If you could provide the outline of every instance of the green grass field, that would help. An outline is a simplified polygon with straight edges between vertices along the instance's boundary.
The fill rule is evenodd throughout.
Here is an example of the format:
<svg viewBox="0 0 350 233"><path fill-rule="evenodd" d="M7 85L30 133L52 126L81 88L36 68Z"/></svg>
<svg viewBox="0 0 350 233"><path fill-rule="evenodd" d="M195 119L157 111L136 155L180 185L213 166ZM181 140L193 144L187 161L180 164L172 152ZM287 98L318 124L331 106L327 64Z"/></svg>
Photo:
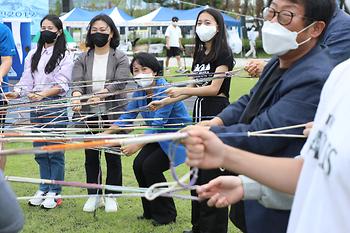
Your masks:
<svg viewBox="0 0 350 233"><path fill-rule="evenodd" d="M176 223L165 226L155 227L148 220L137 220L135 217L142 214L142 206L139 198L119 198L118 202L120 206L118 213L105 213L103 208L97 211L96 219L92 214L83 212L82 209L86 199L65 199L60 207L49 211L42 209L28 206L25 201L20 201L25 215L26 223L23 232L92 232L143 233L152 233L150 232L165 233L173 232L179 233L186 229L190 229L191 225L190 220L190 212L191 208L190 201L179 200L175 200L178 214ZM39 178L38 167L32 155L24 155L9 157L5 173L7 175ZM84 156L82 151L68 151L65 156L66 160L65 180L70 181L78 181L85 182ZM231 88L231 102L243 94L248 92L251 87L255 84L256 79L249 79L233 78ZM125 186L138 186L132 170L132 162L134 157L122 157L123 167L123 182ZM39 186L30 184L10 183L18 196L29 196L33 195ZM66 195L75 194L87 194L84 189L64 187L62 194ZM31 143L12 143L5 146L7 148L26 148L31 147ZM182 165L177 168L179 175L184 174L188 171L188 167ZM234 233L239 232L232 224L229 224L229 232ZM102 159L103 174L106 174L105 169L105 161ZM168 181L173 180L167 172L167 177Z"/></svg>

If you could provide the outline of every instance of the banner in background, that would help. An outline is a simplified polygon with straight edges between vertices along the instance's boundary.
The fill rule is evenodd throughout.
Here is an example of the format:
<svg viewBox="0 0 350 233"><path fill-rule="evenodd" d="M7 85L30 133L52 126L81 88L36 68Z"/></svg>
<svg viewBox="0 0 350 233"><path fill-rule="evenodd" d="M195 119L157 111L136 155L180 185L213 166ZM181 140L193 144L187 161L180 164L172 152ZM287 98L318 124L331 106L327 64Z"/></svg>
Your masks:
<svg viewBox="0 0 350 233"><path fill-rule="evenodd" d="M0 0L0 20L4 18L27 18L31 20L31 32L34 36L40 29L40 21L43 17L49 13L49 0Z"/></svg>
<svg viewBox="0 0 350 233"><path fill-rule="evenodd" d="M30 31L31 20L26 18L3 18L3 23L11 29L16 48L16 54L13 58L13 61L11 69L8 74L9 79L19 80L22 75L24 67L24 61L27 55L31 48L31 29Z"/></svg>

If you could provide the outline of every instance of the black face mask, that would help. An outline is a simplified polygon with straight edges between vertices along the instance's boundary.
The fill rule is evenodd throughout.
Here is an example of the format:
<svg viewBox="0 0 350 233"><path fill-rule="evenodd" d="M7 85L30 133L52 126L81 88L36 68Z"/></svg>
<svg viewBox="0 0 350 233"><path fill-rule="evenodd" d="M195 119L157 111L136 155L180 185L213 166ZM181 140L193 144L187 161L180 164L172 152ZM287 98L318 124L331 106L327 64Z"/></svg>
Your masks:
<svg viewBox="0 0 350 233"><path fill-rule="evenodd" d="M108 41L109 37L109 34L101 33L97 32L92 34L91 35L91 39L94 45L98 47L102 47L106 45Z"/></svg>
<svg viewBox="0 0 350 233"><path fill-rule="evenodd" d="M40 39L42 42L50 44L54 42L57 37L57 32L53 32L48 30L44 30L46 31L41 31L41 34Z"/></svg>

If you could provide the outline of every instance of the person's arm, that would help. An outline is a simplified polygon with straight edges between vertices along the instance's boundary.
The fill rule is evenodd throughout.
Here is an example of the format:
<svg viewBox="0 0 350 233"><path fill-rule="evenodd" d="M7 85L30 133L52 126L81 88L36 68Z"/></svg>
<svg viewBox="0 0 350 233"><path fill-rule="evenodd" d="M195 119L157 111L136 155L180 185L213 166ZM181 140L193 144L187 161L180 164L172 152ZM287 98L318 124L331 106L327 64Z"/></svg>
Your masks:
<svg viewBox="0 0 350 233"><path fill-rule="evenodd" d="M84 53L78 57L74 63L72 70L72 78L71 76L72 82L72 96L75 97L79 97L86 93L86 90L84 86L85 77L86 73L85 72L86 68L85 59L86 54ZM72 110L75 112L80 112L82 108L80 99L74 99L76 100L72 100Z"/></svg>
<svg viewBox="0 0 350 233"><path fill-rule="evenodd" d="M126 156L130 156L134 154L145 146L147 144L129 144L131 145L126 145L121 147L121 149L122 153L126 155Z"/></svg>
<svg viewBox="0 0 350 233"><path fill-rule="evenodd" d="M172 104L176 102L182 101L193 96L216 96L218 93L220 89L223 79L217 79L212 81L211 85L203 87L195 87L191 85L192 86L182 87L174 87L170 88L165 92L170 96L160 100L156 101L152 101L149 105L150 109L154 111L168 105ZM224 72L228 71L226 66L219 66L221 67L218 67L216 72Z"/></svg>
<svg viewBox="0 0 350 233"><path fill-rule="evenodd" d="M181 95L190 96L214 96L218 95L221 86L224 80L225 79L214 79L210 85L201 87L190 87L170 88L167 90L167 94L172 98L176 98ZM222 65L218 67L217 67L215 71L215 73L223 73L228 71L228 67L226 65ZM223 76L221 75L215 75L214 77Z"/></svg>
<svg viewBox="0 0 350 233"><path fill-rule="evenodd" d="M166 49L168 49L169 51L170 47L170 40L169 36L164 37L166 38Z"/></svg>
<svg viewBox="0 0 350 233"><path fill-rule="evenodd" d="M31 67L31 63L32 55L34 54L35 50L31 50L25 59L24 64L24 69L22 75L19 82L14 86L14 92L17 93L13 95L24 97L25 96L33 90L34 86L34 81L32 76Z"/></svg>
<svg viewBox="0 0 350 233"><path fill-rule="evenodd" d="M16 53L15 46L13 39L12 34L9 28L1 23L0 44L0 55L1 59L0 72L0 79L1 83L3 81L3 77L7 75L7 74L11 68L12 64L12 55L13 57Z"/></svg>
<svg viewBox="0 0 350 233"><path fill-rule="evenodd" d="M61 85L56 85L51 88L46 90L40 91L42 92L28 93L28 95L27 95L30 100L35 101L39 101L47 97L54 96L58 95L64 91Z"/></svg>
<svg viewBox="0 0 350 233"><path fill-rule="evenodd" d="M303 159L281 158L277 158L255 154L232 147L225 144L213 133L202 127L198 126L187 127L186 131L189 136L182 142L186 146L187 154L187 159L186 163L190 166L205 169L212 169L221 167L239 174L247 176L263 184L282 192L294 194L303 163Z"/></svg>
<svg viewBox="0 0 350 233"><path fill-rule="evenodd" d="M123 89L126 87L126 81L130 79L130 74L129 76L130 71L129 66L129 61L128 57L117 50L115 52L117 57L115 58L119 61L118 62L115 73L114 78L110 84L107 84L105 89L99 92L100 93L113 93Z"/></svg>
<svg viewBox="0 0 350 233"><path fill-rule="evenodd" d="M126 123L121 120L134 119L137 117L138 113L136 112L127 112L129 113L125 113L120 116L117 121L115 121L111 127L107 129L104 133L111 134L120 131L124 131L123 126L127 125L125 124L129 124L132 122ZM129 102L127 106L126 111L134 110L140 107L137 100L135 100L130 102ZM132 97L135 98L140 97L139 92L134 92Z"/></svg>
<svg viewBox="0 0 350 233"><path fill-rule="evenodd" d="M182 50L184 50L184 48L182 44L182 40L183 36L182 35L181 29L178 25L177 27L180 29L178 30L179 36L179 48Z"/></svg>
<svg viewBox="0 0 350 233"><path fill-rule="evenodd" d="M260 183L285 193L294 194L296 189L297 182L303 165L303 159L283 158L276 158L254 154L246 151L240 150L236 148L225 145L223 149L224 158L223 162L220 166L235 172L239 174L245 175L259 182Z"/></svg>
<svg viewBox="0 0 350 233"><path fill-rule="evenodd" d="M71 102L72 106L72 110L75 112L77 112L81 111L82 108L80 99L73 99ZM82 93L80 91L76 90L72 92L72 97L78 97L82 96Z"/></svg>
<svg viewBox="0 0 350 233"><path fill-rule="evenodd" d="M172 111L174 107L174 104L169 104L155 111L153 118L162 119L160 120L155 120L151 122L151 125L154 126L164 126L164 124L166 124ZM147 130L146 129L145 134L148 134L157 133L157 130Z"/></svg>
<svg viewBox="0 0 350 233"><path fill-rule="evenodd" d="M282 210L290 210L293 200L292 196L284 193L279 192L255 182L250 182L248 187L240 177L234 176L219 176L208 183L197 187L198 197L203 200L208 198L207 202L208 206L214 206L218 208L226 207L232 204L234 204L243 199L256 200L262 205L267 208ZM249 196L246 194L249 193ZM254 187L250 186L254 185ZM250 193L254 192L254 194Z"/></svg>
<svg viewBox="0 0 350 233"><path fill-rule="evenodd" d="M12 190L11 190L9 186L4 179L2 172L0 170L0 209L2 214L0 214L0 233L15 233L20 232L24 225L24 217L21 209L16 199L16 197Z"/></svg>
<svg viewBox="0 0 350 233"><path fill-rule="evenodd" d="M218 93L223 82L223 79L216 79L212 81L211 85L202 87L194 87L193 85L185 87L176 87L170 88L165 92L170 96L159 101L154 101L149 105L150 109L154 111L163 107L170 104L184 100L191 97L192 96L216 96ZM215 72L227 72L229 68L225 65L223 65L216 68Z"/></svg>
<svg viewBox="0 0 350 233"><path fill-rule="evenodd" d="M305 127L304 132L303 130L303 134L307 137L309 136L313 127L313 122L308 122Z"/></svg>
<svg viewBox="0 0 350 233"><path fill-rule="evenodd" d="M84 94L86 93L84 85L85 84L87 84L83 82L87 80L85 80L86 71L85 73L86 68L85 59L86 54L84 53L78 57L74 63L72 71L72 93L77 92Z"/></svg>
<svg viewBox="0 0 350 233"><path fill-rule="evenodd" d="M53 82L54 85L49 92L45 93L41 93L47 96L58 95L65 96L68 91L70 87L69 86L70 83L72 78L73 60L72 54L69 53L71 52L66 51L65 56L60 62L58 66L53 72L55 72L53 76ZM60 92L55 92L58 91Z"/></svg>
<svg viewBox="0 0 350 233"><path fill-rule="evenodd" d="M181 101L191 97L192 96L186 95L181 95L175 98L166 97L160 100L155 100L151 102L148 106L149 109L153 111L155 111L173 103Z"/></svg>
<svg viewBox="0 0 350 233"><path fill-rule="evenodd" d="M240 174L241 183L243 190L243 200L256 200L262 205L267 208L277 209L282 210L290 210L293 202L293 196L288 194L277 191L266 186L261 184L254 180Z"/></svg>
<svg viewBox="0 0 350 233"><path fill-rule="evenodd" d="M267 63L267 61L259 59L253 59L249 61L248 61L244 68L245 71L252 77L260 77L263 71L263 70Z"/></svg>
<svg viewBox="0 0 350 233"><path fill-rule="evenodd" d="M166 43L166 49L168 49L169 51L170 47L170 36L169 38L170 34L169 30L170 30L169 26L168 26L165 33Z"/></svg>
<svg viewBox="0 0 350 233"><path fill-rule="evenodd" d="M7 75L7 74L11 68L12 64L12 56L1 56L0 74L0 82L4 81L3 80L3 77Z"/></svg>

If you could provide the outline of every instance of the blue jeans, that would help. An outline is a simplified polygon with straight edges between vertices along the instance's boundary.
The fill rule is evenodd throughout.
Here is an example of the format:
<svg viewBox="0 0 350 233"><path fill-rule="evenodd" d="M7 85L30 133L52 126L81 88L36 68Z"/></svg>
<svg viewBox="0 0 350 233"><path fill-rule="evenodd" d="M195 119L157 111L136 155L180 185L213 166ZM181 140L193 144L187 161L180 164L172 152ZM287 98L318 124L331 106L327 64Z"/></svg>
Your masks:
<svg viewBox="0 0 350 233"><path fill-rule="evenodd" d="M39 164L40 174L40 179L59 180L64 180L64 172L65 166L64 155L64 151L58 151L60 152L55 152L35 154L35 161ZM63 128L68 121L66 109L64 108L54 108L46 110L33 110L30 115L31 117L31 122L38 125L34 127L43 128ZM61 186L59 185L40 184L40 190L46 192L50 192L61 193ZM44 142L34 142L32 146L36 147L51 145L58 143ZM55 124L44 125L47 123L53 123ZM56 121L66 121L60 123ZM56 124L53 122L57 122Z"/></svg>

